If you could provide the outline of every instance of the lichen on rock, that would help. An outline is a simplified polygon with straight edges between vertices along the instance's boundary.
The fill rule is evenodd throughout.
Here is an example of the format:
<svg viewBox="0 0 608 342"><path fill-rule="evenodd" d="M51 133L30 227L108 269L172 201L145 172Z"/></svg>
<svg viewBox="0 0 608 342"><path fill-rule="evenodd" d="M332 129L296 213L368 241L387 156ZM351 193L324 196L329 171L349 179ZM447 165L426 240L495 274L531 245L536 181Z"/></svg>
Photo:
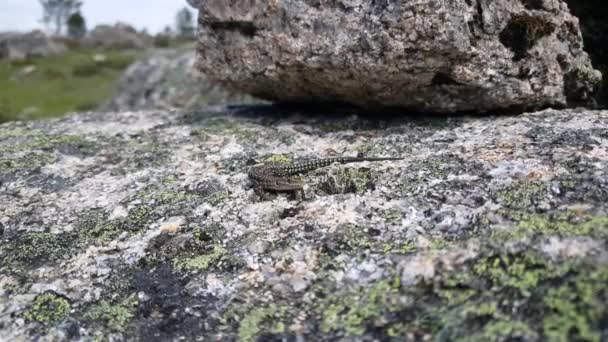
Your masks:
<svg viewBox="0 0 608 342"><path fill-rule="evenodd" d="M568 340L605 341L608 262L608 144L608 112L588 110L546 110L515 115L433 117L405 116L370 118L350 111L295 112L273 106L203 108L198 111L94 113L80 113L57 120L0 124L0 339L97 340L270 340L274 339L341 340ZM263 199L254 192L247 176L248 168L258 162L283 162L337 154L400 157L404 160L329 166L304 176L306 197L302 201L282 192ZM37 163L24 162L43 155Z"/></svg>

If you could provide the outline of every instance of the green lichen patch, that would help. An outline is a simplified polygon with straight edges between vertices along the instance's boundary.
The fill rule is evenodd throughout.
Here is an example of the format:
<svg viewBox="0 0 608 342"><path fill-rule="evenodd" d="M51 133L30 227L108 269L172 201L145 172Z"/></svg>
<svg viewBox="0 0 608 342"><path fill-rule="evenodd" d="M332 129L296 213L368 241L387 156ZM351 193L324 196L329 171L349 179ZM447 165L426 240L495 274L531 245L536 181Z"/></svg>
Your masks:
<svg viewBox="0 0 608 342"><path fill-rule="evenodd" d="M27 309L23 313L22 317L26 320L32 322L36 322L47 325L55 324L64 320L70 315L71 305L68 299L54 292L50 291L38 295Z"/></svg>
<svg viewBox="0 0 608 342"><path fill-rule="evenodd" d="M76 249L73 243L74 239L70 235L64 234L56 234L44 232L28 232L21 233L10 239L0 241L0 268L9 272L20 272L24 270L36 268L45 265L51 265L58 264L75 253Z"/></svg>
<svg viewBox="0 0 608 342"><path fill-rule="evenodd" d="M608 319L608 309L605 305L608 293L607 281L608 265L597 265L583 259L551 260L541 254L529 251L508 252L489 246L477 257L453 269L438 271L431 281L420 280L413 286L401 284L399 277L387 277L372 284L351 287L337 291L321 282L314 285L315 293L323 299L313 310L320 319L319 327L320 336L366 336L381 340L401 336L407 336L445 341L502 341L516 339L530 339L600 341L604 322Z"/></svg>
<svg viewBox="0 0 608 342"><path fill-rule="evenodd" d="M6 152L12 153L19 152L26 152L38 151L51 152L55 151L66 154L75 154L83 152L87 152L95 146L94 142L89 140L84 137L76 135L49 135L31 132L24 140L17 144L13 144L10 146L3 146L2 149Z"/></svg>
<svg viewBox="0 0 608 342"><path fill-rule="evenodd" d="M549 192L546 184L524 181L507 187L498 191L496 195L498 202L507 208L519 210L527 209L532 211L537 204L546 199Z"/></svg>
<svg viewBox="0 0 608 342"><path fill-rule="evenodd" d="M130 207L127 216L110 220L107 212L97 209L88 210L79 214L74 233L78 246L85 248L90 245L105 246L122 234L126 233L132 235L148 229L150 225L165 217L177 216L187 214L201 202L200 196L182 191L160 191L155 185L140 191L132 197L124 200L123 203L127 208L131 202L136 201L140 203Z"/></svg>
<svg viewBox="0 0 608 342"><path fill-rule="evenodd" d="M362 227L350 224L344 224L337 227L335 234L326 237L326 241L324 243L324 252L330 255L337 255L346 252L363 252L375 248L376 244L374 240ZM384 250L384 246L377 246L379 250Z"/></svg>
<svg viewBox="0 0 608 342"><path fill-rule="evenodd" d="M212 251L206 254L199 255L191 257L177 259L174 263L175 268L181 271L206 271L220 262L227 252L225 248L221 246L214 246Z"/></svg>
<svg viewBox="0 0 608 342"><path fill-rule="evenodd" d="M162 216L155 206L151 205L143 204L130 209L128 214L126 218L119 220L115 223L124 230L134 232L145 230L149 224L157 220Z"/></svg>
<svg viewBox="0 0 608 342"><path fill-rule="evenodd" d="M83 316L84 320L96 324L100 324L106 327L112 331L120 332L126 328L133 318L139 302L136 296L132 295L126 299L113 304L105 300L103 300L89 308Z"/></svg>
<svg viewBox="0 0 608 342"><path fill-rule="evenodd" d="M392 242L384 245L384 253L387 254L389 253L407 255L416 252L418 248L414 241L407 240L402 242L396 241L398 242Z"/></svg>
<svg viewBox="0 0 608 342"><path fill-rule="evenodd" d="M219 324L218 331L224 331L233 340L237 340L243 342L256 341L270 339L280 339L287 336L287 326L292 322L295 317L295 309L281 300L277 300L269 304L261 301L260 298L256 298L238 297L223 313L220 319Z"/></svg>
<svg viewBox="0 0 608 342"><path fill-rule="evenodd" d="M600 329L605 328L605 323L608 318L608 310L605 305L608 301L608 268L604 267L589 273L581 273L565 282L558 287L550 288L542 303L548 308L542 323L544 335L551 341L569 341L573 340L588 341L603 341L607 335Z"/></svg>
<svg viewBox="0 0 608 342"><path fill-rule="evenodd" d="M543 338L567 340L571 337L582 337L581 331L593 331L596 335L589 334L585 336L598 336L603 320L607 317L608 311L592 303L604 301L607 292L602 278L607 270L606 265L597 267L580 260L569 259L555 262L531 252L511 253L500 252L482 257L469 263L467 268L451 273L429 287L437 295L442 299L440 304L428 312L433 318L431 326L437 336L450 340L464 339L473 336L477 340L501 340L525 337L536 337L536 332L543 332ZM558 333L548 329L547 313L552 313L550 322L569 319L574 315L584 329L568 327ZM556 292L566 292L579 293L577 287L588 283L589 289L583 299L576 296L562 297L565 303L556 303L552 294ZM593 305L595 312L579 310L566 310L569 306L584 308L589 305ZM557 310L550 305L557 305L562 311ZM582 340L598 340L582 338ZM424 300L431 300L432 296Z"/></svg>
<svg viewBox="0 0 608 342"><path fill-rule="evenodd" d="M78 236L77 242L80 247L83 248L94 245L101 246L105 246L117 237L122 232L116 224L116 223L108 219L108 214L100 210L94 209L81 214L75 225L75 232Z"/></svg>
<svg viewBox="0 0 608 342"><path fill-rule="evenodd" d="M523 215L518 218L518 222L513 228L497 230L493 232L493 238L497 241L520 240L526 238L544 237L548 236L571 237L590 237L598 239L608 239L608 217L604 216L599 216L583 215L573 212L567 211L563 212L531 215Z"/></svg>
<svg viewBox="0 0 608 342"><path fill-rule="evenodd" d="M375 183L377 179L376 175L372 173L371 169L363 167L357 168L344 167L330 173L318 186L320 190L329 195L353 193L361 195L367 191L375 189Z"/></svg>
<svg viewBox="0 0 608 342"><path fill-rule="evenodd" d="M583 202L601 204L608 202L608 187L605 183L605 179L608 179L608 170L602 174L597 172L591 160L575 160L565 166L571 169L572 173L580 175L572 177L566 177L559 179L560 193L560 198L572 202Z"/></svg>
<svg viewBox="0 0 608 342"><path fill-rule="evenodd" d="M228 192L223 191L219 191L212 194L206 198L206 201L213 206L217 206L220 205L228 200L229 196Z"/></svg>
<svg viewBox="0 0 608 342"><path fill-rule="evenodd" d="M0 176L5 175L22 176L31 172L34 172L47 165L55 163L59 158L59 154L80 155L91 155L95 153L97 149L94 142L87 139L81 136L73 135L46 135L38 131L32 130L19 129L15 131L10 130L3 133L10 138L13 134L22 133L25 135L19 137L14 141L9 141L5 144L0 144Z"/></svg>
<svg viewBox="0 0 608 342"><path fill-rule="evenodd" d="M284 322L281 321L285 310L275 305L271 305L266 307L255 308L246 314L240 322L238 330L238 340L243 342L256 341L262 331L265 331L272 335L279 335L284 334L286 329Z"/></svg>
<svg viewBox="0 0 608 342"><path fill-rule="evenodd" d="M58 158L54 155L46 153L33 152L22 156L5 158L0 158L0 175L11 175L16 176L19 172L21 175L38 170L42 167L56 162Z"/></svg>
<svg viewBox="0 0 608 342"><path fill-rule="evenodd" d="M151 242L147 250L146 261L153 263L162 262L169 263L177 270L184 272L203 272L218 266L222 269L229 268L233 265L234 257L226 247L222 246L222 242L225 238L225 229L219 225L209 224L207 225L189 225L182 228L179 233L173 234L162 234L154 238Z"/></svg>
<svg viewBox="0 0 608 342"><path fill-rule="evenodd" d="M92 149L95 147L95 143L82 136L72 135L52 135L48 136L40 136L35 138L28 144L27 149L28 150L57 151L64 154L77 154L86 153L90 154Z"/></svg>
<svg viewBox="0 0 608 342"><path fill-rule="evenodd" d="M40 131L33 129L28 128L24 126L19 125L19 123L14 123L10 126L0 127L0 141L7 139L14 138L25 138L31 136L38 136L42 134Z"/></svg>
<svg viewBox="0 0 608 342"><path fill-rule="evenodd" d="M385 317L398 310L400 303L399 281L397 277L391 281L380 281L368 289L363 288L359 288L337 296L332 296L321 305L321 317L320 330L324 333L328 333L340 330L345 332L349 336L360 336L364 334L369 330L374 329L376 325L383 325L386 321Z"/></svg>
<svg viewBox="0 0 608 342"><path fill-rule="evenodd" d="M154 207L149 205L139 205L129 210L127 217L110 220L109 214L102 210L94 209L83 212L79 216L74 233L77 237L77 245L83 248L90 246L106 246L112 241L122 234L127 233L131 235L147 229L149 224L157 220L160 216Z"/></svg>

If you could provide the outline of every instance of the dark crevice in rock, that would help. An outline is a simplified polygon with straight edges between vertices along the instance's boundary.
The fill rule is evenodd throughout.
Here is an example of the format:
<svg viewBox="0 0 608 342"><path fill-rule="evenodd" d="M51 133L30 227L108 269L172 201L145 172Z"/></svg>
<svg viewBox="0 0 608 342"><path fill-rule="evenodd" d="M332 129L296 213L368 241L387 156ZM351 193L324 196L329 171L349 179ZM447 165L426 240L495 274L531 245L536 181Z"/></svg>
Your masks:
<svg viewBox="0 0 608 342"><path fill-rule="evenodd" d="M450 85L460 85L460 83L454 80L449 74L443 72L439 72L437 73L436 73L431 82L431 84L435 86Z"/></svg>
<svg viewBox="0 0 608 342"><path fill-rule="evenodd" d="M478 1L473 2L469 0L467 3L468 6L475 6L476 11L471 20L467 22L470 34L474 37L479 38L480 34L484 31L483 16L483 9L482 4ZM476 45L476 40L472 40L472 43Z"/></svg>
<svg viewBox="0 0 608 342"><path fill-rule="evenodd" d="M523 59L526 55L528 50L534 46L538 40L554 32L555 28L555 25L543 18L526 14L518 14L511 17L507 25L500 34L500 42L514 52L513 60L516 61Z"/></svg>
<svg viewBox="0 0 608 342"><path fill-rule="evenodd" d="M254 37L258 29L250 22L243 22L233 21L231 22L221 22L211 23L209 26L214 30L236 31L240 32L243 36L250 37Z"/></svg>
<svg viewBox="0 0 608 342"><path fill-rule="evenodd" d="M544 1L542 0L523 0L524 6L527 8L525 9L534 10L540 10L544 8Z"/></svg>
<svg viewBox="0 0 608 342"><path fill-rule="evenodd" d="M608 105L608 19L608 2L601 0L591 0L583 1L567 0L568 5L574 15L580 18L580 24L584 42L585 49L589 54L596 69L600 70L604 76L602 89L597 93L596 98L600 105L604 106Z"/></svg>

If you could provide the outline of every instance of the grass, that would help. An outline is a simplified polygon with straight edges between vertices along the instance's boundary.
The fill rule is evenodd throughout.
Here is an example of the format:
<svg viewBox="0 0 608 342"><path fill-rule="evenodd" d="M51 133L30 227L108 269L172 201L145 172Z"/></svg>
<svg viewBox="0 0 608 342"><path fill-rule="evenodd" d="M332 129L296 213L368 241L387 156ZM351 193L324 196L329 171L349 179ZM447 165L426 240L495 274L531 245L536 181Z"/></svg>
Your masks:
<svg viewBox="0 0 608 342"><path fill-rule="evenodd" d="M106 59L95 60L95 56L100 53L96 51L75 50L59 56L21 61L0 60L0 122L55 117L74 111L83 111L92 109L112 96L116 83L124 69L137 57L137 53L129 52L110 51L101 53Z"/></svg>

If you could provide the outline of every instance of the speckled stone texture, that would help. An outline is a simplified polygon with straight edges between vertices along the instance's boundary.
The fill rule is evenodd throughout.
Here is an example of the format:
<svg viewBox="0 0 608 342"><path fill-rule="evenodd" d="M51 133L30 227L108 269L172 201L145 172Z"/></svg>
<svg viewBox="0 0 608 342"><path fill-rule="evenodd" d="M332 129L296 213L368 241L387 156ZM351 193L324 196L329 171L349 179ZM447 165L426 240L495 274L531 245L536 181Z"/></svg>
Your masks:
<svg viewBox="0 0 608 342"><path fill-rule="evenodd" d="M310 103L341 103L367 107L394 106L433 112L484 111L508 108L531 108L574 105L587 101L601 80L601 73L593 68L583 48L578 19L571 15L565 2L557 0L464 0L376 1L370 0L246 1L200 0L198 68L206 74L229 87L266 99L281 102Z"/></svg>
<svg viewBox="0 0 608 342"><path fill-rule="evenodd" d="M344 112L313 111L296 113L272 107L226 108L217 107L192 111L158 112L83 113L58 120L0 124L0 340L5 341L124 341L236 341L434 340L445 341L606 341L608 332L608 111L548 110L516 116L456 117L401 116L383 119ZM294 159L335 155L402 156L400 161L329 166L305 176L305 202L284 194L270 194L263 200L252 191L247 175L248 167L258 161L288 162Z"/></svg>

